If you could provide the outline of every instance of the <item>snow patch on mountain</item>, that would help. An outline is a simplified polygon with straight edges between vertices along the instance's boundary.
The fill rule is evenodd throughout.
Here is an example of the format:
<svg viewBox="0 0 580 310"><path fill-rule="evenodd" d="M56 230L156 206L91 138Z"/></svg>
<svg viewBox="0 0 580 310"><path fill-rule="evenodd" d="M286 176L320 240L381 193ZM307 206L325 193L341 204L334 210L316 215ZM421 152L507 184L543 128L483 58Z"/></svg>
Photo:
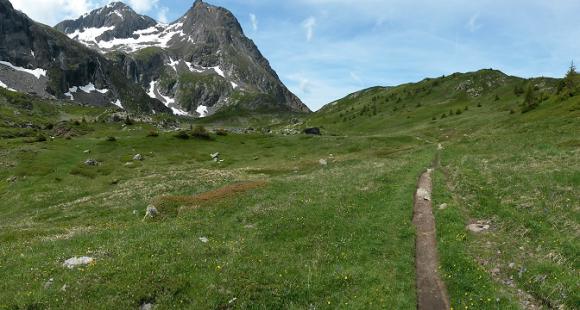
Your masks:
<svg viewBox="0 0 580 310"><path fill-rule="evenodd" d="M120 100L118 98L116 101L112 102L112 104L122 109L124 109L124 108Z"/></svg>
<svg viewBox="0 0 580 310"><path fill-rule="evenodd" d="M161 100L164 105L171 109L174 115L187 116L189 115L189 113L183 110L173 107L175 103L175 99L167 96L165 96L159 92L157 91L156 93L156 87L157 81L151 81L150 84L149 89L147 94L152 98L157 99L161 96Z"/></svg>
<svg viewBox="0 0 580 310"><path fill-rule="evenodd" d="M201 105L197 107L196 111L200 116L202 118L207 116L208 112L208 107L203 105Z"/></svg>
<svg viewBox="0 0 580 310"><path fill-rule="evenodd" d="M9 62L4 61L0 61L0 64L7 66L17 71L23 72L34 75L39 80L41 76L45 76L47 75L47 71L43 69L39 68L33 70L20 67L14 65Z"/></svg>
<svg viewBox="0 0 580 310"><path fill-rule="evenodd" d="M93 28L86 28L81 31L77 30L74 32L68 35L69 38L77 40L86 45L89 45L86 43L97 43L97 38L106 32L115 29L114 25L109 27Z"/></svg>
<svg viewBox="0 0 580 310"><path fill-rule="evenodd" d="M0 87L4 88L11 91L17 91L9 87L1 81L0 82Z"/></svg>

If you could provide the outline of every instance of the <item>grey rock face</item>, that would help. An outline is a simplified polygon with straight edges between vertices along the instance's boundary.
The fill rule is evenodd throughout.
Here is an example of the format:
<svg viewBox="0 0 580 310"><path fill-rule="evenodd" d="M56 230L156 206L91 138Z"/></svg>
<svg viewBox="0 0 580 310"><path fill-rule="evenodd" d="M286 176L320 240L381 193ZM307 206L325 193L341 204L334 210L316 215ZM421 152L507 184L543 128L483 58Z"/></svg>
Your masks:
<svg viewBox="0 0 580 310"><path fill-rule="evenodd" d="M127 80L119 70L107 59L96 51L86 47L47 26L34 22L24 14L14 9L8 0L0 0L0 61L7 62L14 66L30 70L44 70L47 78L37 78L29 83L18 83L22 78L22 71L16 71L12 72L3 65L0 75L2 79L14 80L8 85L18 91L34 94L45 97L54 97L62 99L71 99L65 95L71 88L92 85L97 89L107 89L106 93L91 91L76 97L75 101L88 104L102 104L111 105L118 100L122 103L124 108L133 112L151 113L156 112L170 112L160 101L148 97L143 89Z"/></svg>
<svg viewBox="0 0 580 310"><path fill-rule="evenodd" d="M108 53L108 58L124 73L126 78L140 85L151 97L162 101L165 105L196 116L206 116L235 105L251 110L263 110L309 112L308 108L293 94L287 89L253 42L245 36L241 27L234 15L226 9L210 5L198 0L185 15L169 25L156 24L152 19L137 14L132 9L121 3L114 3L73 21L65 21L57 25L56 28L81 42L102 52ZM87 29L100 29L97 36L88 40L77 35Z"/></svg>

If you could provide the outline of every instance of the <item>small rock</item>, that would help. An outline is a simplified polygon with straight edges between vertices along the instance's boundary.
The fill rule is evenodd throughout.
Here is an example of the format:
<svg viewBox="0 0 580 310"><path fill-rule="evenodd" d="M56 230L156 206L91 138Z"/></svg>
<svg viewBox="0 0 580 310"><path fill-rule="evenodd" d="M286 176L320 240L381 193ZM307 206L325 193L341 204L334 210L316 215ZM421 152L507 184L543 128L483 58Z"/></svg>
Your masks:
<svg viewBox="0 0 580 310"><path fill-rule="evenodd" d="M63 264L63 266L69 269L72 269L79 266L91 264L95 261L94 258L90 257L82 256L84 257L74 257L66 260Z"/></svg>
<svg viewBox="0 0 580 310"><path fill-rule="evenodd" d="M470 231L476 233L478 233L486 231L490 229L490 225L487 222L483 221L478 221L478 222L468 225L467 228Z"/></svg>
<svg viewBox="0 0 580 310"><path fill-rule="evenodd" d="M68 287L67 283L66 285L65 283L61 288L60 290L63 292L67 292L66 291Z"/></svg>
<svg viewBox="0 0 580 310"><path fill-rule="evenodd" d="M146 210L145 218L153 218L157 216L158 216L159 213L156 207L151 205L149 205Z"/></svg>
<svg viewBox="0 0 580 310"><path fill-rule="evenodd" d="M217 158L219 159L220 154L221 153L218 152L210 154L211 158L215 160Z"/></svg>
<svg viewBox="0 0 580 310"><path fill-rule="evenodd" d="M444 204L439 205L439 210L443 210L447 208L448 206L448 204L446 203L442 203Z"/></svg>
<svg viewBox="0 0 580 310"><path fill-rule="evenodd" d="M82 153L86 154L90 154L91 152L91 150L86 150Z"/></svg>
<svg viewBox="0 0 580 310"><path fill-rule="evenodd" d="M423 188L419 188L417 191L417 197L426 201L431 201L431 194L427 189Z"/></svg>
<svg viewBox="0 0 580 310"><path fill-rule="evenodd" d="M112 185L116 185L121 181L118 179L113 179L110 184Z"/></svg>
<svg viewBox="0 0 580 310"><path fill-rule="evenodd" d="M98 166L99 164L99 162L97 160L93 159L87 159L84 163L85 165L90 166Z"/></svg>
<svg viewBox="0 0 580 310"><path fill-rule="evenodd" d="M140 306L140 310L152 310L154 307L155 306L151 303L145 303Z"/></svg>
<svg viewBox="0 0 580 310"><path fill-rule="evenodd" d="M320 159L319 162L319 164L323 166L327 166L328 164L327 160L323 159Z"/></svg>
<svg viewBox="0 0 580 310"><path fill-rule="evenodd" d="M54 280L55 279L51 278L44 284L44 289L48 289L49 287L53 285Z"/></svg>
<svg viewBox="0 0 580 310"><path fill-rule="evenodd" d="M202 243L206 243L210 240L206 237L200 237L199 239Z"/></svg>
<svg viewBox="0 0 580 310"><path fill-rule="evenodd" d="M512 269L515 267L515 263L511 262L512 263L509 263L508 267Z"/></svg>
<svg viewBox="0 0 580 310"><path fill-rule="evenodd" d="M497 276L500 272L501 271L500 268L497 267L491 270L492 275Z"/></svg>
<svg viewBox="0 0 580 310"><path fill-rule="evenodd" d="M133 158L134 161L143 161L144 159L143 155L139 154L136 154Z"/></svg>
<svg viewBox="0 0 580 310"><path fill-rule="evenodd" d="M9 183L13 183L16 182L17 178L16 176L13 176L8 178L5 180Z"/></svg>
<svg viewBox="0 0 580 310"><path fill-rule="evenodd" d="M444 149L441 143L439 143L437 149L439 150L443 150Z"/></svg>
<svg viewBox="0 0 580 310"><path fill-rule="evenodd" d="M133 215L138 215L138 210L133 210L132 214L133 212Z"/></svg>

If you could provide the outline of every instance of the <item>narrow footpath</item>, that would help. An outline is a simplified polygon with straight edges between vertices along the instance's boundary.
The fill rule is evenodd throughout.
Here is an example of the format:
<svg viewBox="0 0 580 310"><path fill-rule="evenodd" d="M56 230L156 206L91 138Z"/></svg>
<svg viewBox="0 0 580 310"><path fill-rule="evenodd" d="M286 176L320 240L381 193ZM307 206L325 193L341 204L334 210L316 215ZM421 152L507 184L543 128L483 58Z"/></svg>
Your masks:
<svg viewBox="0 0 580 310"><path fill-rule="evenodd" d="M429 169L421 175L417 187L414 199L414 208L413 223L416 227L416 278L417 300L417 309L422 310L445 310L450 309L450 303L446 288L444 283L441 279L438 270L439 265L437 252L435 219L432 210L431 194L432 192L432 182L431 175L433 170Z"/></svg>

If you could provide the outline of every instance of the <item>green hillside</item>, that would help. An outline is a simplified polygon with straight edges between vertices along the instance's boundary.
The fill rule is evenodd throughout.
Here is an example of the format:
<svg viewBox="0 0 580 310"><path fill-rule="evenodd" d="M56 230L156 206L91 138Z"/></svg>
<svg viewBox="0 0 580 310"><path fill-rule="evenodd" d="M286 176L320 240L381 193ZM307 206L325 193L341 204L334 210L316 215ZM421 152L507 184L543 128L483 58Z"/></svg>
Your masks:
<svg viewBox="0 0 580 310"><path fill-rule="evenodd" d="M254 308L267 309L416 309L415 266L415 230L411 222L417 177L429 167L435 167L433 200L442 278L448 288L453 309L525 309L533 307L572 309L579 307L580 199L580 93L575 73L564 79L520 79L490 69L473 73L459 74L393 87L376 87L350 95L310 115L236 113L235 109L201 120L163 116L144 117L101 108L74 105L67 102L41 100L0 89L0 279L0 309L89 309L138 308L149 304L158 309ZM62 265L69 258L83 256L94 258L91 264L69 269ZM469 232L466 226L479 220L489 224L489 229L481 233ZM322 127L323 136L292 134L307 127ZM155 207L160 214L153 218L145 218L147 207ZM219 152L217 162L209 155Z"/></svg>

